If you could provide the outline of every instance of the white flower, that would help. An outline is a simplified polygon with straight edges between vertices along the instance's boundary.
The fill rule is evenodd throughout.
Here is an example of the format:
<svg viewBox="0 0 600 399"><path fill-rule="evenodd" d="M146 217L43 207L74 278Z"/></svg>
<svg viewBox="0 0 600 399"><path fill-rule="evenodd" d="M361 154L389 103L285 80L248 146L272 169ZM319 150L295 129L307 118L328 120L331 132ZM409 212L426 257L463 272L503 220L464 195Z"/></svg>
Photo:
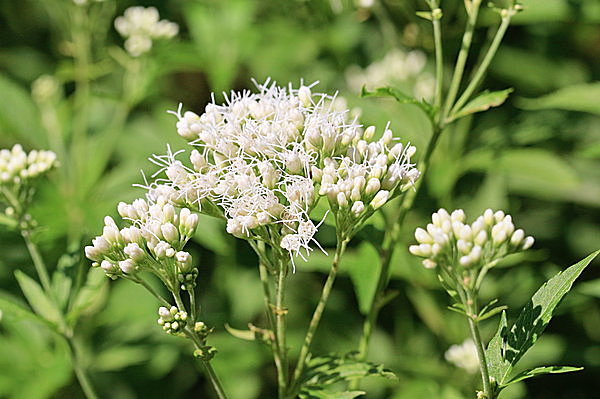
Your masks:
<svg viewBox="0 0 600 399"><path fill-rule="evenodd" d="M178 25L172 22L165 20L159 20L159 14L156 8L152 7L145 8L140 6L127 8L123 16L117 17L114 22L115 28L125 40L125 48L132 56L137 57L149 51L152 47L153 40L158 39L169 39L177 35L178 31Z"/></svg>
<svg viewBox="0 0 600 399"><path fill-rule="evenodd" d="M49 151L40 151L34 150L28 153L24 151L21 145L15 144L11 150L5 149L0 150L0 185L13 184L19 185L46 173L50 170L58 165L55 152Z"/></svg>
<svg viewBox="0 0 600 399"><path fill-rule="evenodd" d="M468 338L461 345L452 345L445 353L445 359L456 366L463 369L472 374L476 373L479 369L479 363L475 344L472 339Z"/></svg>

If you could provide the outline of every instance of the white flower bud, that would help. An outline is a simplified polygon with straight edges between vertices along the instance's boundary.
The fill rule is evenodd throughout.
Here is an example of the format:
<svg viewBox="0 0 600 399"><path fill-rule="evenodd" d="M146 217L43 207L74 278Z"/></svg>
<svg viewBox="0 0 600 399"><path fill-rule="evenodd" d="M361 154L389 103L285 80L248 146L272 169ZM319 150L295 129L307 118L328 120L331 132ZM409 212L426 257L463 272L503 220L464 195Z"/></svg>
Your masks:
<svg viewBox="0 0 600 399"><path fill-rule="evenodd" d="M97 247L93 246L86 246L85 249L85 254L88 259L98 262L102 260L102 253Z"/></svg>
<svg viewBox="0 0 600 399"><path fill-rule="evenodd" d="M510 241L512 246L518 246L523 240L525 236L524 235L524 231L521 229L515 230L511 237Z"/></svg>
<svg viewBox="0 0 600 399"><path fill-rule="evenodd" d="M483 246L487 241L488 237L487 236L487 232L484 230L482 230L475 236L474 243L479 246Z"/></svg>
<svg viewBox="0 0 600 399"><path fill-rule="evenodd" d="M136 271L136 266L135 262L131 259L127 259L119 262L119 267L123 273L130 274Z"/></svg>
<svg viewBox="0 0 600 399"><path fill-rule="evenodd" d="M414 255L417 256L423 257L424 256L421 250L420 245L410 245L409 248L409 252Z"/></svg>
<svg viewBox="0 0 600 399"><path fill-rule="evenodd" d="M387 147L392 142L393 138L393 133L391 130L387 129L384 132L384 133L381 140L382 140L383 144L385 144Z"/></svg>
<svg viewBox="0 0 600 399"><path fill-rule="evenodd" d="M188 252L182 251L180 251L175 254L176 261L178 262L178 266L181 272L186 273L191 271L192 269L192 257Z"/></svg>
<svg viewBox="0 0 600 399"><path fill-rule="evenodd" d="M433 239L425 230L421 228L417 228L414 235L416 240L420 243L426 243L430 244L433 243Z"/></svg>
<svg viewBox="0 0 600 399"><path fill-rule="evenodd" d="M471 227L468 225L463 225L463 227L461 229L459 237L464 240L467 241L471 241L472 239L472 234Z"/></svg>
<svg viewBox="0 0 600 399"><path fill-rule="evenodd" d="M436 267L437 266L436 262L430 259L426 259L422 261L423 266L428 269L432 269Z"/></svg>
<svg viewBox="0 0 600 399"><path fill-rule="evenodd" d="M506 241L508 237L507 236L506 231L503 229L499 229L494 232L493 230L492 233L492 239L494 244L497 245L501 244Z"/></svg>
<svg viewBox="0 0 600 399"><path fill-rule="evenodd" d="M452 212L450 217L451 217L452 222L457 222L464 223L466 216L463 210L461 209L457 209Z"/></svg>
<svg viewBox="0 0 600 399"><path fill-rule="evenodd" d="M375 126L370 126L366 128L363 134L363 139L367 141L370 141L373 137L376 131L376 130Z"/></svg>
<svg viewBox="0 0 600 399"><path fill-rule="evenodd" d="M457 248L461 253L466 255L467 254L471 251L472 244L470 242L460 239L456 242Z"/></svg>
<svg viewBox="0 0 600 399"><path fill-rule="evenodd" d="M494 214L492 210L490 209L486 209L483 214L483 219L484 223L488 226L490 226L493 224L494 224L495 219L494 218Z"/></svg>
<svg viewBox="0 0 600 399"><path fill-rule="evenodd" d="M303 106L308 107L312 104L312 95L311 90L309 87L305 86L301 86L298 90L298 98L303 105Z"/></svg>
<svg viewBox="0 0 600 399"><path fill-rule="evenodd" d="M382 190L378 192L377 193L373 199L370 204L374 209L377 209L384 205L388 200L389 196L389 191L383 190Z"/></svg>
<svg viewBox="0 0 600 399"><path fill-rule="evenodd" d="M356 216L358 216L364 211L365 207L363 202L361 201L357 201L353 203L351 210Z"/></svg>
<svg viewBox="0 0 600 399"><path fill-rule="evenodd" d="M347 198L344 192L339 192L336 199L339 207L344 208L348 206L348 203Z"/></svg>
<svg viewBox="0 0 600 399"><path fill-rule="evenodd" d="M529 236L525 238L522 248L524 250L531 248L534 243L534 238L531 236Z"/></svg>
<svg viewBox="0 0 600 399"><path fill-rule="evenodd" d="M145 258L145 253L140 247L137 243L129 243L123 250L126 255L130 257L133 261L138 262L142 262Z"/></svg>
<svg viewBox="0 0 600 399"><path fill-rule="evenodd" d="M104 253L110 249L110 244L103 236L99 236L92 240L93 247L94 246L100 253Z"/></svg>
<svg viewBox="0 0 600 399"><path fill-rule="evenodd" d="M161 231L162 235L166 241L172 244L178 243L179 239L179 233L176 227L171 223L166 223L162 225L161 226Z"/></svg>
<svg viewBox="0 0 600 399"><path fill-rule="evenodd" d="M367 184L365 188L365 193L368 195L372 195L379 191L381 184L380 180L376 178L370 178L367 183Z"/></svg>
<svg viewBox="0 0 600 399"><path fill-rule="evenodd" d="M497 223L500 223L505 217L505 215L503 211L499 210L498 211L494 213L494 217Z"/></svg>

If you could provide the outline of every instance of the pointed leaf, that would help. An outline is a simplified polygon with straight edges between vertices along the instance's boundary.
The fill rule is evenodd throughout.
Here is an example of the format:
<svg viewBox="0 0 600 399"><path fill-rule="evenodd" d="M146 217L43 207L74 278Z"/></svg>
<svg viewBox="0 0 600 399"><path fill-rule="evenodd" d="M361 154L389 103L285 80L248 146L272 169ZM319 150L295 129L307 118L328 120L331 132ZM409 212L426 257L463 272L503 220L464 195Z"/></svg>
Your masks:
<svg viewBox="0 0 600 399"><path fill-rule="evenodd" d="M378 88L373 91L368 91L364 85L361 91L361 97L392 97L398 102L402 104L412 104L416 105L424 111L429 117L431 120L434 116L436 111L430 104L424 101L420 101L413 97L405 94L399 90L395 88L391 87L384 87Z"/></svg>
<svg viewBox="0 0 600 399"><path fill-rule="evenodd" d="M31 306L37 314L52 323L57 324L61 317L60 313L56 306L44 292L40 285L34 280L24 273L19 270L15 270L15 275L23 293Z"/></svg>
<svg viewBox="0 0 600 399"><path fill-rule="evenodd" d="M503 311L500 319L499 326L496 333L489 343L486 352L486 356L490 377L499 382L502 376L510 372L510 364L504 360L504 353L506 345L506 337L508 333L508 329L506 313L507 312Z"/></svg>
<svg viewBox="0 0 600 399"><path fill-rule="evenodd" d="M18 319L25 319L37 322L52 328L53 329L56 327L43 318L21 305L17 303L8 297L0 294L0 311L7 315L15 317Z"/></svg>
<svg viewBox="0 0 600 399"><path fill-rule="evenodd" d="M584 112L600 115L600 82L578 84L562 88L552 93L538 98L530 99L520 99L517 104L522 108L531 110L548 109L559 109Z"/></svg>
<svg viewBox="0 0 600 399"><path fill-rule="evenodd" d="M350 355L343 356L333 355L327 355L325 356L315 357L310 360L302 378L303 384L312 385L329 384L372 376L378 376L390 379L396 379L394 373L380 365L368 362L359 361L355 359Z"/></svg>
<svg viewBox="0 0 600 399"><path fill-rule="evenodd" d="M302 399L353 399L357 397L366 394L362 391L352 391L340 392L336 390L329 389L319 386L306 386L300 391L299 396Z"/></svg>
<svg viewBox="0 0 600 399"><path fill-rule="evenodd" d="M225 325L225 329L233 336L240 339L248 341L255 341L256 339L256 335L254 331L237 329L232 327L227 323Z"/></svg>
<svg viewBox="0 0 600 399"><path fill-rule="evenodd" d="M503 357L511 366L501 374L498 380L500 385L504 384L508 377L510 370L536 341L543 332L551 319L554 311L562 299L570 290L575 280L598 254L600 250L591 254L581 261L556 275L546 282L533 296L530 301L523 309L517 320L511 329L507 338L505 351Z"/></svg>
<svg viewBox="0 0 600 399"><path fill-rule="evenodd" d="M74 324L79 317L80 314L90 310L94 306L103 306L103 301L101 300L106 293L107 283L108 279L104 273L96 268L90 268L88 272L86 283L79 291L75 297L67 317L68 322Z"/></svg>
<svg viewBox="0 0 600 399"><path fill-rule="evenodd" d="M583 370L583 367L561 366L545 366L543 367L537 367L532 369L526 370L520 373L504 385L505 386L530 378L540 375L549 374L555 374L571 372Z"/></svg>
<svg viewBox="0 0 600 399"><path fill-rule="evenodd" d="M488 110L490 108L499 106L504 103L513 89L509 88L504 90L491 92L485 91L466 104L463 108L455 113L451 118L451 120L458 119L467 115Z"/></svg>

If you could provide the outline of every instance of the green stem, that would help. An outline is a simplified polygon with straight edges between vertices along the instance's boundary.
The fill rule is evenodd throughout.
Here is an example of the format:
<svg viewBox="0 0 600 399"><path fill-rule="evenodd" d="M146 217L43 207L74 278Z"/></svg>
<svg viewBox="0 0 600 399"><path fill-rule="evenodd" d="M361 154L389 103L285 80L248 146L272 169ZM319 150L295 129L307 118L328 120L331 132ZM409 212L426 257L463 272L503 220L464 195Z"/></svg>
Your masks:
<svg viewBox="0 0 600 399"><path fill-rule="evenodd" d="M471 335L476 347L477 353L483 385L483 389L487 399L492 399L492 389L490 381L489 372L484 348L479 329L477 316L478 312L476 299L471 292L467 291L466 296L466 303L464 303L465 308L467 311L467 318Z"/></svg>
<svg viewBox="0 0 600 399"><path fill-rule="evenodd" d="M275 306L271 310L275 316L275 335L277 344L276 346L280 363L280 369L278 369L278 397L281 399L285 398L288 380L288 363L286 341L286 316L287 310L284 306L284 298L286 270L287 267L286 260L282 259L279 262L280 266L277 275L277 279L275 287Z"/></svg>
<svg viewBox="0 0 600 399"><path fill-rule="evenodd" d="M202 363L205 369L206 376L207 376L216 394L218 399L227 399L227 396L217 375L214 369L211 364L209 360L202 360Z"/></svg>
<svg viewBox="0 0 600 399"><path fill-rule="evenodd" d="M311 319L296 365L291 384L289 398L295 397L297 393L299 379L300 379L306 365L306 360L309 353L313 338L319 324L330 294L338 272L340 259L346 248L349 239L345 237L338 237L336 250L327 279L323 287L319 301Z"/></svg>
<svg viewBox="0 0 600 399"><path fill-rule="evenodd" d="M99 399L88 377L84 367L81 365L79 352L72 337L64 336L68 344L72 365L77 379L87 399Z"/></svg>
<svg viewBox="0 0 600 399"><path fill-rule="evenodd" d="M389 270L391 261L395 248L398 244L402 224L408 212L411 208L422 183L422 178L415 183L414 190L408 191L401 199L401 203L392 225L389 229L386 229L381 251L381 268L374 297L364 322L362 334L359 343L357 358L364 361L368 352L368 348L373 329L385 297L385 289L388 283L389 277ZM423 175L429 164L433 152L441 135L442 131L441 127L435 126L431 137L424 154L417 167Z"/></svg>
<svg viewBox="0 0 600 399"><path fill-rule="evenodd" d="M459 52L449 90L444 107L444 120L449 114L449 112L456 98L462 79L466 63L472 42L473 34L478 16L481 0L473 0L469 9L467 23L463 36L461 48Z"/></svg>
<svg viewBox="0 0 600 399"><path fill-rule="evenodd" d="M441 27L440 18L434 17L432 11L432 22L434 34L436 69L435 97L434 104L435 108L438 109L438 115L442 114L440 109L442 100L443 80L443 49ZM432 9L438 9L437 1L431 4Z"/></svg>
<svg viewBox="0 0 600 399"><path fill-rule="evenodd" d="M52 298L54 298L53 292L48 272L44 262L36 244L32 241L30 236L30 232L23 230L21 233L34 264L37 273L43 288L46 293Z"/></svg>
<svg viewBox="0 0 600 399"><path fill-rule="evenodd" d="M509 15L502 18L501 24L484 58L475 73L472 79L467 87L452 109L449 115L453 115L461 109L470 98L483 77L496 53L510 23L511 15Z"/></svg>

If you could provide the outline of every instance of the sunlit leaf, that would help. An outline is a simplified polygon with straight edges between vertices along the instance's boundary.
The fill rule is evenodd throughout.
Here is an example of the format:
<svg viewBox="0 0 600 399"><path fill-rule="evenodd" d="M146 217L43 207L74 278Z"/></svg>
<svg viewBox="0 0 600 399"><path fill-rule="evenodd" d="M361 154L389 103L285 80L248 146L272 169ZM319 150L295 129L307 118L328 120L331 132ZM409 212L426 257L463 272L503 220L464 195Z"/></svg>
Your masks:
<svg viewBox="0 0 600 399"><path fill-rule="evenodd" d="M516 104L525 109L531 110L548 109L560 109L565 110L586 112L598 115L600 115L600 82L592 82L594 83L578 84L560 89L554 92L538 98L526 99L522 97Z"/></svg>
<svg viewBox="0 0 600 399"><path fill-rule="evenodd" d="M451 120L455 120L470 114L485 111L492 107L497 107L503 104L513 90L512 88L491 92L485 91L477 96L472 100L467 103L464 107L451 116Z"/></svg>
<svg viewBox="0 0 600 399"><path fill-rule="evenodd" d="M31 306L35 311L39 315L50 322L56 324L58 323L61 317L60 313L56 306L43 290L37 282L19 270L15 270L15 275L23 293Z"/></svg>
<svg viewBox="0 0 600 399"><path fill-rule="evenodd" d="M530 378L535 377L539 375L550 374L555 374L571 372L583 370L583 367L561 366L546 366L542 367L537 367L532 369L526 370L520 373L513 378L508 382L504 385L508 385Z"/></svg>

